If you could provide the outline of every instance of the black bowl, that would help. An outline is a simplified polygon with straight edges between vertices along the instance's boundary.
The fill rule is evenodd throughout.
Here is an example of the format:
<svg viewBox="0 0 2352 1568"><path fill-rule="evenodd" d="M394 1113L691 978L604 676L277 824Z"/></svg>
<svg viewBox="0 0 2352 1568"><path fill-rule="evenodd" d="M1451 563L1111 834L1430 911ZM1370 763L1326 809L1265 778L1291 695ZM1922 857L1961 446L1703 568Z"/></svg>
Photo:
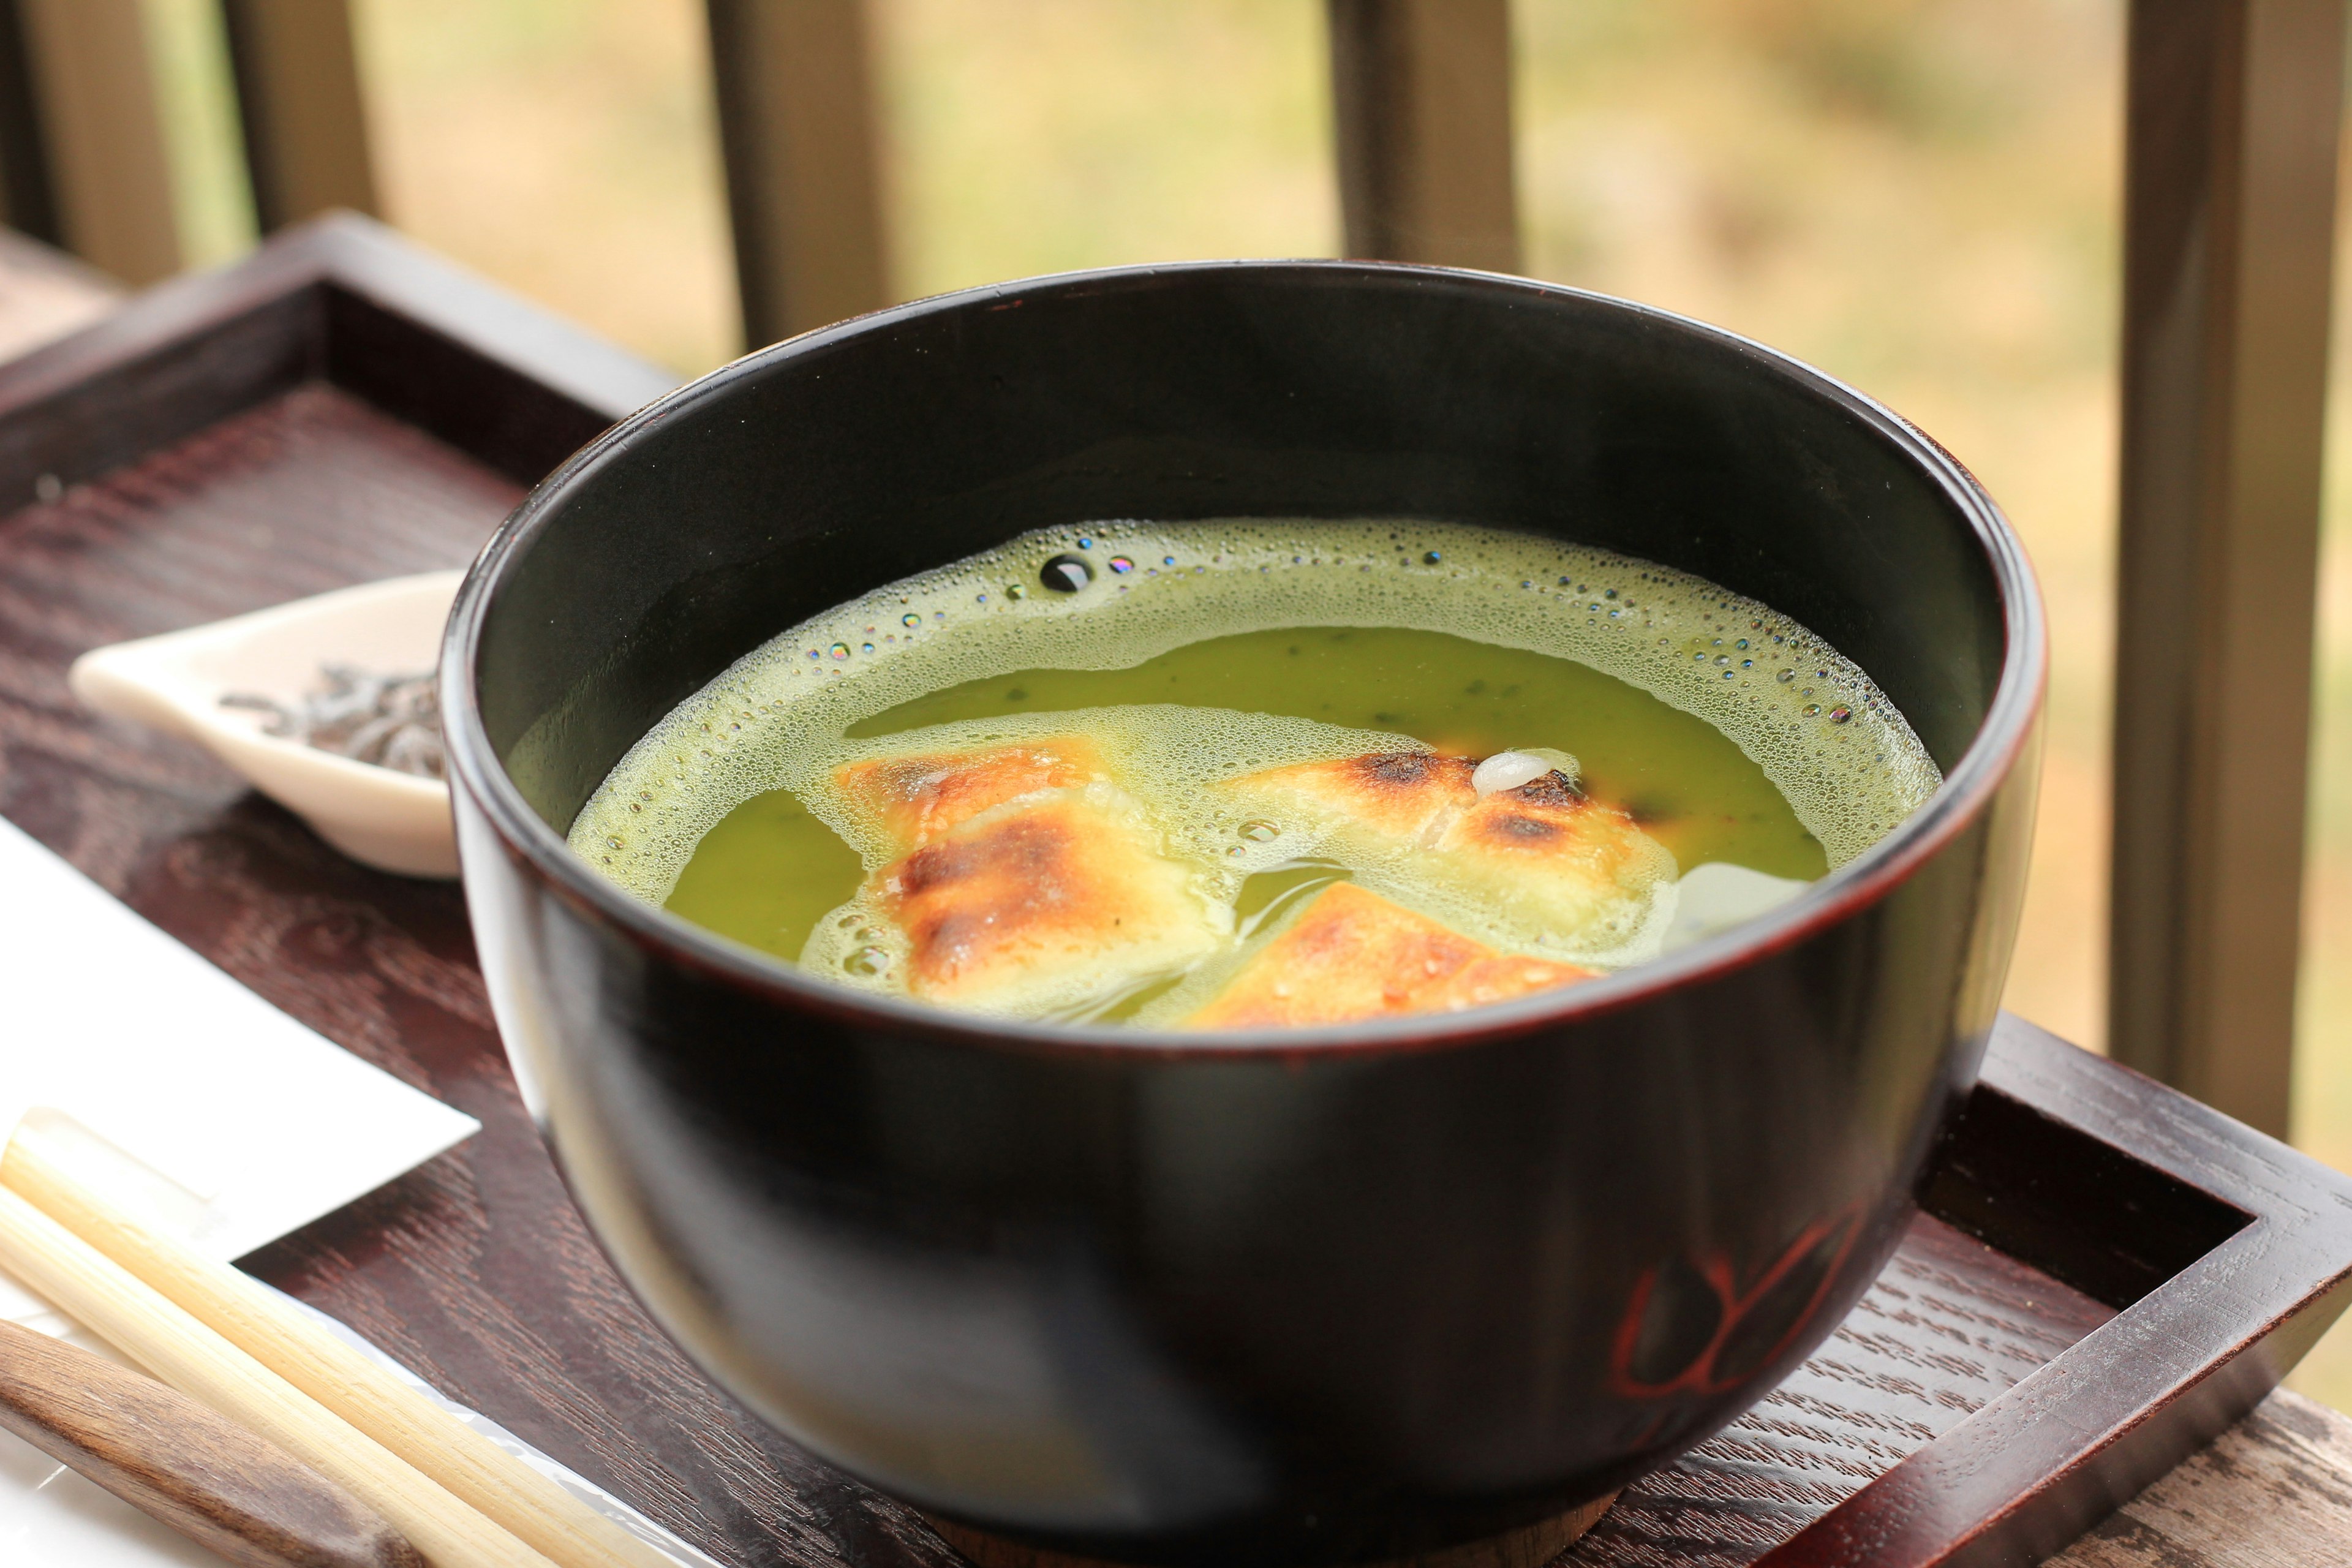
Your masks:
<svg viewBox="0 0 2352 1568"><path fill-rule="evenodd" d="M784 1433L847 1470L949 1520L1075 1553L1160 1563L1307 1563L1390 1558L1516 1528L1599 1496L1716 1430L1809 1352L1855 1300L1894 1245L1938 1121L1974 1073L2012 942L2032 814L2044 638L2028 567L1994 504L1932 441L1853 391L1754 343L1645 308L1517 279L1397 267L1307 262L1125 269L981 289L882 312L751 354L635 414L541 484L491 542L457 600L442 669L464 869L482 962L516 1069L595 1231L657 1319L710 1373ZM1948 778L1933 801L1869 852L1756 923L1605 981L1468 1014L1337 1029L1207 1037L998 1023L860 998L624 897L565 847L573 814L631 743L735 658L814 612L1045 524L1235 516L1431 517L1554 535L1692 571L1794 616L1861 665L1904 711Z"/></svg>

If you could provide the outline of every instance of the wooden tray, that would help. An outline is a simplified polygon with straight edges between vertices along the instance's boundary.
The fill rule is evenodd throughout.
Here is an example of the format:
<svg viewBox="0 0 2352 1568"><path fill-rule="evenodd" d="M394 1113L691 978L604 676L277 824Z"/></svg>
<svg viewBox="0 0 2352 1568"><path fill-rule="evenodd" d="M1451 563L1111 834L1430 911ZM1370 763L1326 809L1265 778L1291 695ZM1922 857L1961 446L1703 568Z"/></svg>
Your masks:
<svg viewBox="0 0 2352 1568"><path fill-rule="evenodd" d="M534 478L668 378L355 219L295 232L229 272L172 284L0 373L0 810L154 921L306 1024L483 1121L479 1138L246 1262L257 1273L340 1316L452 1394L734 1563L943 1565L960 1561L921 1519L772 1436L703 1380L645 1318L586 1234L519 1102L498 1046L455 887L382 876L345 861L193 747L87 716L68 697L63 672L79 651L369 578L464 563ZM2057 1548L2252 1405L2342 1309L2352 1257L2352 1182L2183 1098L2011 1018L1994 1038L1984 1081L1940 1152L1918 1220L1867 1298L1813 1360L1727 1431L1629 1491L1567 1559L1585 1565L2023 1563Z"/></svg>

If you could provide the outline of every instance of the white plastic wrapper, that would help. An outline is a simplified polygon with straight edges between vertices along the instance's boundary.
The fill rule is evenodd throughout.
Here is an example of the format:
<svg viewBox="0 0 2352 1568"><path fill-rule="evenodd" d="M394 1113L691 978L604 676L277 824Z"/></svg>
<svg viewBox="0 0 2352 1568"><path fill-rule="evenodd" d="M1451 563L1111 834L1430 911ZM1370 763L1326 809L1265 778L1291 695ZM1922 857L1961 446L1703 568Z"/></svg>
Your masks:
<svg viewBox="0 0 2352 1568"><path fill-rule="evenodd" d="M524 1461L606 1518L688 1568L730 1568L726 1564L689 1544L617 1498L551 1458L484 1415L447 1397L417 1374L331 1316L289 1296L289 1302L500 1448Z"/></svg>

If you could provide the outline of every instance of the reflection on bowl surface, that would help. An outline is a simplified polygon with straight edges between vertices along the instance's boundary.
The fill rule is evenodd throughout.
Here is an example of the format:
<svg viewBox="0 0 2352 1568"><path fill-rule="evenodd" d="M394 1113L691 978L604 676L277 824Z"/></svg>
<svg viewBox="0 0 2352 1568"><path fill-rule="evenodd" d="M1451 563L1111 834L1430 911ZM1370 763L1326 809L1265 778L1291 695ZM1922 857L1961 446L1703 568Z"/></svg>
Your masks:
<svg viewBox="0 0 2352 1568"><path fill-rule="evenodd" d="M1516 280L1410 268L1225 263L1067 277L926 301L794 341L727 367L635 416L541 487L496 540L461 594L441 668L462 855L484 967L519 1075L597 1233L657 1318L708 1370L781 1430L856 1475L952 1521L1069 1552L1146 1563L1273 1563L1391 1559L1517 1528L1599 1496L1716 1430L1820 1342L1884 1262L1940 1117L1973 1074L2012 939L2031 809L2043 637L2022 556L1993 506L1934 444L1853 394L1757 346L1639 307ZM1947 782L1902 828L1766 916L1625 973L1482 1011L1339 1028L1202 1035L1005 1025L843 992L629 898L570 853L563 834L617 759L670 710L748 649L825 606L1036 529L1105 518L1427 517L1546 534L1679 567L1786 611L1854 660L1905 713Z"/></svg>

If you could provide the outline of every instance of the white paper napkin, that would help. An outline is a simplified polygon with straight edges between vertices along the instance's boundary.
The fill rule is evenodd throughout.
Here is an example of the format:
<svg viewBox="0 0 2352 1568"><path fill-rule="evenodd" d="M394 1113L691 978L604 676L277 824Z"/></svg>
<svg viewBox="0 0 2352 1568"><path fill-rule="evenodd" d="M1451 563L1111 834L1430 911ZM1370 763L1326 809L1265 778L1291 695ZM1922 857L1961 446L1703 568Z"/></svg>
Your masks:
<svg viewBox="0 0 2352 1568"><path fill-rule="evenodd" d="M193 1244L217 1259L233 1259L347 1203L471 1135L479 1124L370 1066L295 1021L130 910L5 821L0 821L0 1136L34 1106L61 1108L141 1165ZM69 1472L11 1435L0 1431L0 1563L14 1568L124 1568L218 1563L219 1560ZM0 1315L101 1349L39 1299L0 1272Z"/></svg>
<svg viewBox="0 0 2352 1568"><path fill-rule="evenodd" d="M58 1106L184 1193L190 1241L220 1260L239 1257L360 1196L478 1131L477 1121L399 1082L289 1017L129 909L11 825L0 820L0 1131L35 1106ZM0 1316L29 1321L46 1310L37 1299L0 1274Z"/></svg>

